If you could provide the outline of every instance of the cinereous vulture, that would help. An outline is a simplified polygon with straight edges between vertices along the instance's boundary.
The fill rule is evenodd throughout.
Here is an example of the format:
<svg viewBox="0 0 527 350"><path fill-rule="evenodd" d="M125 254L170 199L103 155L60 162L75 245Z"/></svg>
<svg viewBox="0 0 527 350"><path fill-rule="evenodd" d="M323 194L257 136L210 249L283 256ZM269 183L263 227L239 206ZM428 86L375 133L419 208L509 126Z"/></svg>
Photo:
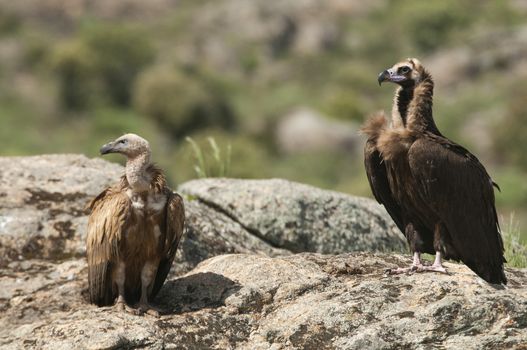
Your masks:
<svg viewBox="0 0 527 350"><path fill-rule="evenodd" d="M118 183L104 190L89 205L91 212L88 223L87 242L87 251L90 301L100 306L111 305L115 302L117 308L140 314L144 312L158 314L158 310L150 304L162 286L170 270L184 227L184 206L182 198L168 187L163 172L150 162L151 153L149 143L144 139L134 134L125 134L114 141L106 144L100 149L100 154L119 153L127 157L125 172ZM127 306L136 304L134 308Z"/></svg>
<svg viewBox="0 0 527 350"><path fill-rule="evenodd" d="M417 59L412 58L403 61L380 73L377 82L392 82L398 85L394 98L391 124L387 123L383 114L373 115L364 125L362 130L368 137L365 147L365 166L368 179L374 196L386 209L400 230L404 233L414 255L412 267L389 270L392 273L432 271L447 273L441 262L442 258L461 261L487 282L497 284L506 284L507 280L504 273L504 250L496 211L493 185L497 187L477 158L466 149L443 136L433 120L432 105L434 83L430 74ZM420 258L421 253L435 254L435 262L430 266L423 265Z"/></svg>

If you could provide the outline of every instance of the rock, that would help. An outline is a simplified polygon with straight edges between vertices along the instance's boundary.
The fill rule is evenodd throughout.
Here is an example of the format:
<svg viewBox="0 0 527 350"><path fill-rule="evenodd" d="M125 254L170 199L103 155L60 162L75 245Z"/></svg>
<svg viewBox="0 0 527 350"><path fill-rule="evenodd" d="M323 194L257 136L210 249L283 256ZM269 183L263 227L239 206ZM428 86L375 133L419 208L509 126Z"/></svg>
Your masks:
<svg viewBox="0 0 527 350"><path fill-rule="evenodd" d="M101 159L89 159L80 155L50 155L30 157L0 157L0 169L5 169L0 176L0 267L14 260L37 258L59 261L67 258L84 256L87 219L86 204L106 187L116 182L124 171L121 166ZM253 223L248 226L217 206L212 206L200 199L189 196L185 198L187 219L186 231L177 254L171 275L178 275L187 272L200 262L212 256L229 253L254 253L273 256L290 254L289 243L283 246L281 241L267 239L268 233L261 234ZM382 240L374 249L391 249L392 240L379 233L380 225L391 226L377 218L366 220L362 217L354 225L343 228L356 230L355 242L343 241L338 244L350 244L349 250L367 249L372 246L361 241L378 239ZM303 223L299 224L300 230L294 231L294 216L288 216L289 230L302 235L310 235L309 227ZM296 190L286 181L275 184L285 188L273 188L277 192L289 193ZM232 193L224 190L225 203L232 201L238 191L236 187L231 187ZM313 248L322 239L318 238L305 246L313 251L326 251L331 248ZM350 209L360 212L361 201L377 210L379 206L359 198L355 207ZM211 182L193 181L191 187L206 188ZM337 194L328 192L322 200L331 201L332 196ZM254 198L258 204L268 200ZM369 236L370 226L377 232ZM282 216L283 207L274 213ZM350 218L355 214L351 211L345 214ZM329 247L338 243L323 243ZM363 232L367 237L357 239ZM325 212L321 211L317 215L324 216ZM343 237L348 237L350 233L344 233ZM344 246L340 251L348 251ZM337 238L326 237L331 241ZM182 188L191 188L185 184ZM310 196L307 192L301 196ZM283 200L277 196L277 201Z"/></svg>
<svg viewBox="0 0 527 350"><path fill-rule="evenodd" d="M84 256L88 211L84 209L88 203L105 188L116 182L125 170L122 166L99 159L89 159L81 155L46 155L31 157L0 157L0 168L5 170L0 173L0 266L4 266L14 260L37 258L58 261L74 256L79 257ZM273 256L280 254L290 254L285 250L272 247L248 232L240 225L224 214L202 204L198 201L186 200L187 220L187 230L180 247L172 273L180 274L188 271L201 261L216 255L228 253L258 253Z"/></svg>
<svg viewBox="0 0 527 350"><path fill-rule="evenodd" d="M359 147L362 151L364 140L359 136L357 127L351 123L340 122L331 120L314 111L302 108L294 111L283 117L279 123L276 130L277 143L282 151L289 154L310 152L311 151L345 151L350 152L357 151Z"/></svg>
<svg viewBox="0 0 527 350"><path fill-rule="evenodd" d="M218 255L232 253L254 253L272 256L291 254L288 250L274 247L246 230L242 225L223 213L192 198L186 197L185 203L186 217L186 229L178 250L174 264L171 271L171 275L175 276L189 271L200 262L208 258Z"/></svg>
<svg viewBox="0 0 527 350"><path fill-rule="evenodd" d="M310 186L279 179L264 180L205 179L190 181L180 186L179 190L229 217L255 236L275 247L279 247L295 252L343 253L353 251L406 251L406 245L402 235L383 208L372 200L319 189Z"/></svg>
<svg viewBox="0 0 527 350"><path fill-rule="evenodd" d="M84 300L87 272L84 260L73 259L60 264L34 260L15 262L0 270L3 291L0 300L0 348L5 349L35 348L52 349L84 348L89 349L140 348L153 349L378 349L423 349L432 347L451 349L520 348L527 343L527 310L527 269L505 269L510 283L506 289L486 284L464 265L445 263L450 275L428 273L408 275L384 276L384 269L410 264L410 256L362 253L331 256L309 253L288 256L272 258L253 254L235 254L219 256L204 261L189 273L166 283L156 301L166 312L161 317L137 316L115 310L110 307L100 308L87 304Z"/></svg>
<svg viewBox="0 0 527 350"><path fill-rule="evenodd" d="M0 157L0 237L0 265L5 264L9 261L21 257L28 258L33 257L51 259L62 259L71 256L82 256L85 251L85 239L87 220L87 213L85 209L87 203L122 174L123 170L121 166L107 162L101 159L89 159L81 155L45 155L30 157Z"/></svg>
<svg viewBox="0 0 527 350"><path fill-rule="evenodd" d="M108 307L100 308L87 303L87 265L83 257L87 202L119 177L123 167L102 160L76 155L56 155L21 158L0 158L0 252L2 259L0 266L0 348L87 349L143 348L150 349L330 349L337 348L356 349L427 348L431 346L468 349L520 347L527 342L527 291L527 269L505 269L510 283L507 288L494 287L485 283L464 266L446 263L449 275L428 274L383 276L384 269L410 264L409 256L375 253L357 253L332 256L312 253L291 254L300 251L336 252L403 249L406 245L383 209L373 201L282 180L251 180L215 179L195 180L182 185L187 211L187 229L170 276L154 302L165 311L161 317L137 316Z"/></svg>

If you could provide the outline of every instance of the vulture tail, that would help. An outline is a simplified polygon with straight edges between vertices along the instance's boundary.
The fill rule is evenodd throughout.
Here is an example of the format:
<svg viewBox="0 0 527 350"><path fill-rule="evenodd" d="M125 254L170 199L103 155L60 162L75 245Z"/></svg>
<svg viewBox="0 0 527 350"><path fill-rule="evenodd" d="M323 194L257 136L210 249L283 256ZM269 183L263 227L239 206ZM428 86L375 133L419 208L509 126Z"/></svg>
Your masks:
<svg viewBox="0 0 527 350"><path fill-rule="evenodd" d="M498 264L493 262L492 264L488 263L484 264L470 263L464 263L480 277L489 283L494 284L507 284L507 279L505 275L502 262Z"/></svg>

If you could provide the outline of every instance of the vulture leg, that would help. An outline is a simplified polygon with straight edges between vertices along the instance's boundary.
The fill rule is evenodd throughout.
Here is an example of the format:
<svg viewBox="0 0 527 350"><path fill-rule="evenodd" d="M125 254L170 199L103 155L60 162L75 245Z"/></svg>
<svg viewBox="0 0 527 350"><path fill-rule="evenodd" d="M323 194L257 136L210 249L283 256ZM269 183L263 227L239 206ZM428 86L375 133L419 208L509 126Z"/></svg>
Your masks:
<svg viewBox="0 0 527 350"><path fill-rule="evenodd" d="M117 266L116 270L114 272L114 280L117 285L118 293L118 297L113 307L120 311L127 311L131 313L135 313L133 309L127 305L124 295L125 295L125 262L120 261Z"/></svg>
<svg viewBox="0 0 527 350"><path fill-rule="evenodd" d="M385 271L389 274L400 274L409 273L423 269L424 267L421 261L419 252L414 252L413 257L413 262L411 266L406 268L403 268L389 269Z"/></svg>
<svg viewBox="0 0 527 350"><path fill-rule="evenodd" d="M146 313L155 316L159 316L161 311L150 304L148 300L148 295L149 295L154 283L157 270L157 262L147 262L144 266L141 273L141 295L139 303L137 306L137 309L140 314Z"/></svg>
<svg viewBox="0 0 527 350"><path fill-rule="evenodd" d="M447 273L446 269L442 266L441 257L441 253L437 250L434 262L431 266L423 266L416 272L425 272L429 271L430 272L434 272Z"/></svg>

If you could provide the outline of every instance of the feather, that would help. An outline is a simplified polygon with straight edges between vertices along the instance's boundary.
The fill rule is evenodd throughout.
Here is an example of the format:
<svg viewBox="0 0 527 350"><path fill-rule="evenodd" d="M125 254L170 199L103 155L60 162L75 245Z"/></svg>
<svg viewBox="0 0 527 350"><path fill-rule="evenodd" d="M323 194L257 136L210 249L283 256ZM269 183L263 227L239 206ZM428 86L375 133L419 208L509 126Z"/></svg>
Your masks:
<svg viewBox="0 0 527 350"><path fill-rule="evenodd" d="M87 251L90 293L90 302L100 305L107 305L111 303L115 297L115 291L111 279L111 273L112 267L117 261L119 253L119 247L123 233L126 229L126 225L130 214L130 200L123 192L116 188L108 188L96 197L90 204L91 212L88 223L87 243Z"/></svg>

